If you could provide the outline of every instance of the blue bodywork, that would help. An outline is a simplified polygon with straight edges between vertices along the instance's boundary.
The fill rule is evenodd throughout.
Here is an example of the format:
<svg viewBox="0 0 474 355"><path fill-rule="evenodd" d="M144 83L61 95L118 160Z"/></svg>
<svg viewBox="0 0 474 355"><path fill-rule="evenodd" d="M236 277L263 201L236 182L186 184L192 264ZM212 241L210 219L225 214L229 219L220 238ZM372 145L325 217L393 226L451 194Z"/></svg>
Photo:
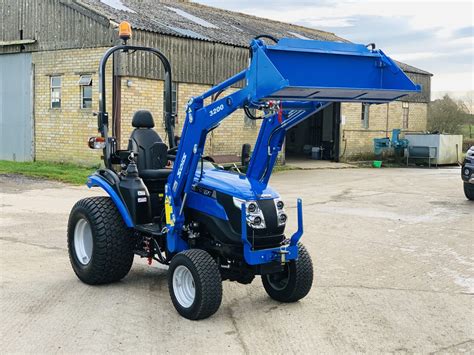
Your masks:
<svg viewBox="0 0 474 355"><path fill-rule="evenodd" d="M86 184L90 188L95 186L100 187L109 195L119 211L127 227L132 228L134 227L134 222L133 222L127 207L122 199L113 188L104 178L99 175L93 175L89 176Z"/></svg>
<svg viewBox="0 0 474 355"><path fill-rule="evenodd" d="M213 198L194 191L199 187L221 192L244 201L279 198L278 194L268 186L270 176L288 130L332 103L345 101L352 102L379 103L388 102L408 94L420 91L420 87L412 83L396 64L380 50L368 49L365 45L294 39L280 39L276 45L267 45L257 38L250 43L251 60L248 68L189 101L186 110L186 116L172 172L165 187L167 224L167 247L169 252L176 253L189 247L181 237L185 219L185 206L224 220L228 220L225 209ZM216 169L204 169L201 173L199 166L204 150L207 134L238 108L261 108L271 100L272 107L263 107L265 114L246 175L237 174ZM291 260L298 257L297 243L303 234L302 213L302 202L298 199L298 229L287 244L281 247L254 251L247 238L245 203L242 207L242 242L244 246L244 259L250 266L277 260ZM205 100L239 82L245 81L244 87L205 106ZM111 192L94 180L95 184L101 186L111 194L128 226L127 214L122 201L116 201Z"/></svg>
<svg viewBox="0 0 474 355"><path fill-rule="evenodd" d="M269 198L273 199L280 196L270 187L266 184L256 180L249 178L245 175L219 169L207 169L209 170L204 170L202 179L199 182L199 186L202 186L228 194L240 199L247 200L255 200L265 198Z"/></svg>

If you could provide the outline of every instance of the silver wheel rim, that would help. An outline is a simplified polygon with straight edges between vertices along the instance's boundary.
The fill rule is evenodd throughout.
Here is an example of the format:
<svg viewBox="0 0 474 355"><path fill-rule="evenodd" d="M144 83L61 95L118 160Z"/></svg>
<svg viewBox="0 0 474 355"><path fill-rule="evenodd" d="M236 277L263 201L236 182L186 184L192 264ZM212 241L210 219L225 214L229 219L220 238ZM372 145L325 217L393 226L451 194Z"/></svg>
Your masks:
<svg viewBox="0 0 474 355"><path fill-rule="evenodd" d="M75 227L74 234L74 248L77 260L83 265L87 265L90 261L92 256L93 242L92 233L90 225L86 219L80 219L77 223Z"/></svg>
<svg viewBox="0 0 474 355"><path fill-rule="evenodd" d="M287 266L287 270L282 272L283 273L273 274L268 274L266 275L268 283L270 284L272 288L278 291L281 291L285 289L288 285L290 277L290 271L289 266ZM280 275L283 274L285 275Z"/></svg>
<svg viewBox="0 0 474 355"><path fill-rule="evenodd" d="M196 292L195 289L195 285L193 277L190 271L187 267L183 265L179 265L173 272L173 291L177 301L182 307L187 308L191 307L194 301Z"/></svg>

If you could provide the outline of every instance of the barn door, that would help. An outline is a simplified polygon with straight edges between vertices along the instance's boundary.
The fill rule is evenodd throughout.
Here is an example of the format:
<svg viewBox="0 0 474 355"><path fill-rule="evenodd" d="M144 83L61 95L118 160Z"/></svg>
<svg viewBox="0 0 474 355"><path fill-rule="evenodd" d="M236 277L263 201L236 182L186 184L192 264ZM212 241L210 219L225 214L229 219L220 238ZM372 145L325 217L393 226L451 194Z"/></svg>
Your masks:
<svg viewBox="0 0 474 355"><path fill-rule="evenodd" d="M25 161L33 161L33 128L32 105L32 62L30 53L21 53L19 54L10 54L0 55L0 160Z"/></svg>

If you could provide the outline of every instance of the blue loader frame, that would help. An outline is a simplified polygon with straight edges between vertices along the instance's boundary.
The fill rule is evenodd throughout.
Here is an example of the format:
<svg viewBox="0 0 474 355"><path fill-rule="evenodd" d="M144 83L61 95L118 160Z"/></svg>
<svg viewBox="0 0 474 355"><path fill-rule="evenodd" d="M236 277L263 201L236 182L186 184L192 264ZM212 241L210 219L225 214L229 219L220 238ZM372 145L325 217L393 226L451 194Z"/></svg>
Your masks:
<svg viewBox="0 0 474 355"><path fill-rule="evenodd" d="M248 168L246 177L257 192L265 189L288 130L315 113L325 108L333 102L357 102L382 103L391 101L410 93L418 92L421 87L412 83L394 62L381 51L358 44L325 42L294 39L280 39L276 45L266 45L262 40L256 39L250 43L251 61L248 68L189 101L186 111L186 118L173 170L168 179L165 192L169 212L167 220L167 247L170 252L179 252L189 247L181 237L185 219L184 210L188 196L196 182L196 171L203 154L207 134L223 120L239 108L261 108L265 102L273 101L278 110L267 109L268 115L264 118ZM245 261L250 265L264 264L279 258L283 261L298 258L297 243L303 234L302 215L302 202L298 199L298 231L290 238L290 246L254 251L247 238L245 224L246 217L245 203L242 208L242 239ZM205 100L242 80L247 83L243 88L207 105L203 104ZM207 200L203 199L201 203L206 204Z"/></svg>

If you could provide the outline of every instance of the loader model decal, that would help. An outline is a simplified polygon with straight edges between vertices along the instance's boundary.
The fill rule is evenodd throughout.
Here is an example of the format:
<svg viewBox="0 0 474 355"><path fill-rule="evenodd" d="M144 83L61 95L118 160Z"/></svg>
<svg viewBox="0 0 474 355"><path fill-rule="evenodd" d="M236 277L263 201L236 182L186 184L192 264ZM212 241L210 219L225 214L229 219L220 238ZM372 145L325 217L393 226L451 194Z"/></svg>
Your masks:
<svg viewBox="0 0 474 355"><path fill-rule="evenodd" d="M183 156L181 160L179 168L177 172L177 177L180 178L181 178L182 171L187 157L185 153L183 153Z"/></svg>

